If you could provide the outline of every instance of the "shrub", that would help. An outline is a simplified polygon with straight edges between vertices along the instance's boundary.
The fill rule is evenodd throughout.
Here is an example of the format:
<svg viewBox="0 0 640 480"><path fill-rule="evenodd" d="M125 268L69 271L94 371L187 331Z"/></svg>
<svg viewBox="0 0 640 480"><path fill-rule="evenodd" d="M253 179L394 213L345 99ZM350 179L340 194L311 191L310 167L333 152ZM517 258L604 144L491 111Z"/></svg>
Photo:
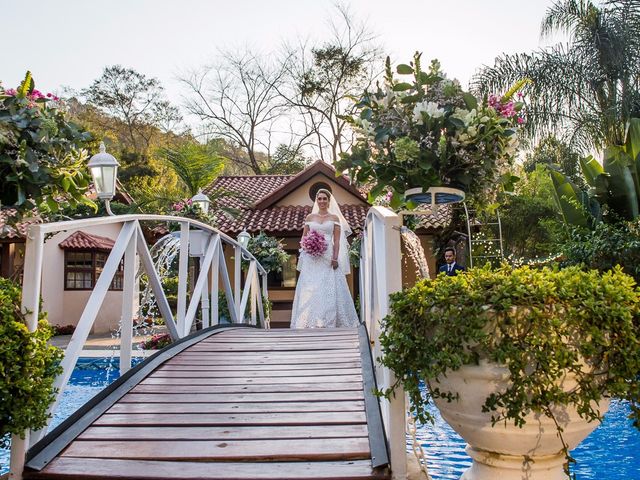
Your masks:
<svg viewBox="0 0 640 480"><path fill-rule="evenodd" d="M281 272L284 264L288 261L289 257L284 248L280 240L267 235L262 231L250 239L247 246L247 250L251 253L267 272ZM249 262L243 260L243 267L245 270L248 268Z"/></svg>
<svg viewBox="0 0 640 480"><path fill-rule="evenodd" d="M24 316L20 310L21 289L18 285L8 280L0 278L0 445L6 448L9 434L23 435L27 429L39 429L45 426L48 418L47 409L54 399L53 380L62 371L59 362L63 355L61 349L46 344L53 332L46 320L46 314L40 313L38 328L35 332L28 332Z"/></svg>
<svg viewBox="0 0 640 480"><path fill-rule="evenodd" d="M52 326L53 336L66 335L72 335L75 331L76 327L73 325L64 325L66 326L58 325L54 325Z"/></svg>

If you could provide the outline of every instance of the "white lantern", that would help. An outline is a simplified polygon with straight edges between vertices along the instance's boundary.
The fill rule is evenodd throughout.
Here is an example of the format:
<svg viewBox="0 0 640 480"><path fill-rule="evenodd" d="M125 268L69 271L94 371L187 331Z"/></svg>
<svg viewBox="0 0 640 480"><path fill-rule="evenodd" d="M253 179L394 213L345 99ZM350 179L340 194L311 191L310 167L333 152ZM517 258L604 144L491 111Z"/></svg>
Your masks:
<svg viewBox="0 0 640 480"><path fill-rule="evenodd" d="M210 203L211 203L209 197L205 194L200 189L197 194L193 196L191 200L193 205L199 206L203 213L206 215L208 211Z"/></svg>
<svg viewBox="0 0 640 480"><path fill-rule="evenodd" d="M240 245L244 248L246 249L250 240L251 236L246 230L247 229L243 229L243 231L238 234L237 240Z"/></svg>
<svg viewBox="0 0 640 480"><path fill-rule="evenodd" d="M98 198L104 201L108 213L112 215L109 203L111 199L115 196L116 190L116 185L117 171L119 164L117 160L112 155L107 153L104 142L100 142L100 152L89 159L88 166L93 178L94 187Z"/></svg>

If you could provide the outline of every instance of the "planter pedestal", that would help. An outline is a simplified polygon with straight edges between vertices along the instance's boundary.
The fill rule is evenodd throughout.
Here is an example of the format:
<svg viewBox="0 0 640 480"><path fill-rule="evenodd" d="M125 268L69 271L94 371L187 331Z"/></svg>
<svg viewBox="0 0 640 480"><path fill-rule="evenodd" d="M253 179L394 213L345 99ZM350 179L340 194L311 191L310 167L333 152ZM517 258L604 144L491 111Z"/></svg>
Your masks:
<svg viewBox="0 0 640 480"><path fill-rule="evenodd" d="M512 421L498 423L492 427L491 413L482 412L482 405L491 393L506 389L509 377L508 369L485 361L478 366L465 366L455 371L447 371L447 376L440 379L440 388L444 391L459 392L459 400L450 402L439 398L434 401L445 420L468 443L467 452L473 459L473 465L462 476L460 480L567 480L563 467L565 459L554 421L541 414L531 414L526 417L526 424L521 428L514 425ZM599 422L588 422L580 417L574 407L554 407L554 413L558 422L563 428L563 438L571 451L598 426ZM570 389L576 385L575 380L569 377L562 382L563 388ZM602 415L609 408L609 401L603 399L598 406Z"/></svg>
<svg viewBox="0 0 640 480"><path fill-rule="evenodd" d="M522 456L506 455L478 450L467 445L466 452L473 460L473 465L462 475L461 480L547 480L568 480L563 468L566 459L563 454L548 456L537 456L531 461L527 463Z"/></svg>

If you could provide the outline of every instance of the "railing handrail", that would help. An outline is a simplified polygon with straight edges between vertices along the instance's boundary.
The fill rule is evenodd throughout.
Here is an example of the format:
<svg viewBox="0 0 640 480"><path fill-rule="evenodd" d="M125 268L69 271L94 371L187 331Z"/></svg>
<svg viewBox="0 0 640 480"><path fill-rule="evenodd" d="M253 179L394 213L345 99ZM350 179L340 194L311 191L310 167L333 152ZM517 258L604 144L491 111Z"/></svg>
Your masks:
<svg viewBox="0 0 640 480"><path fill-rule="evenodd" d="M236 240L216 228L194 219L186 217L167 215L145 214L126 214L124 215L118 215L88 218L48 223L37 223L29 225L28 234L31 238L36 230L44 234L50 234L73 229L79 229L102 225L107 225L117 223L123 223L134 220L141 221L148 221L171 222L180 223L187 222L190 226L194 226L213 234L218 234L225 242L240 248L243 254L253 260L257 260L251 253ZM260 274L268 274L258 261L257 265Z"/></svg>

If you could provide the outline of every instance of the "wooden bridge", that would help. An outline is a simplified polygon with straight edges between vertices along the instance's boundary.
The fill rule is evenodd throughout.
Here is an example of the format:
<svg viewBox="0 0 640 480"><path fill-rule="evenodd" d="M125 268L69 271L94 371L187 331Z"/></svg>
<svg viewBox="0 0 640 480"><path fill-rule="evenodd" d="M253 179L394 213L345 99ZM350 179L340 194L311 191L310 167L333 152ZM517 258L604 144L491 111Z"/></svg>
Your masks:
<svg viewBox="0 0 640 480"><path fill-rule="evenodd" d="M122 376L52 431L26 432L26 439L12 436L11 479L338 479L406 478L404 393L388 400L375 397L376 381L382 389L395 382L389 371L372 361L379 353L379 321L387 312L388 293L400 287L398 220L396 215L374 206L365 226L360 274L362 324L356 329L271 330L261 302L266 293L266 272L244 247L212 228L191 219L145 215L131 215L32 226L27 242L22 304L31 330L36 329L45 236L59 231L118 222L122 228L69 344L55 385L61 392L67 382L119 264L124 257L124 292L120 365ZM174 342L131 370L131 337L135 284L139 279L138 264L144 269ZM179 301L175 318L169 307L139 224L142 220L180 222L181 239L179 263ZM200 274L191 281L190 303L186 304L188 256L199 256ZM224 291L232 325L219 324L217 291ZM223 253L223 242L234 248L235 272L232 286ZM241 286L240 258L249 259L250 266ZM194 255L190 238L198 239L200 252ZM388 251L398 251L397 259Z"/></svg>
<svg viewBox="0 0 640 480"><path fill-rule="evenodd" d="M97 399L34 446L26 465L25 478L72 479L180 479L387 478L388 457L378 402L374 395L373 369L365 328L355 329L317 330L260 330L252 328L215 328L196 334L153 357L120 379Z"/></svg>

